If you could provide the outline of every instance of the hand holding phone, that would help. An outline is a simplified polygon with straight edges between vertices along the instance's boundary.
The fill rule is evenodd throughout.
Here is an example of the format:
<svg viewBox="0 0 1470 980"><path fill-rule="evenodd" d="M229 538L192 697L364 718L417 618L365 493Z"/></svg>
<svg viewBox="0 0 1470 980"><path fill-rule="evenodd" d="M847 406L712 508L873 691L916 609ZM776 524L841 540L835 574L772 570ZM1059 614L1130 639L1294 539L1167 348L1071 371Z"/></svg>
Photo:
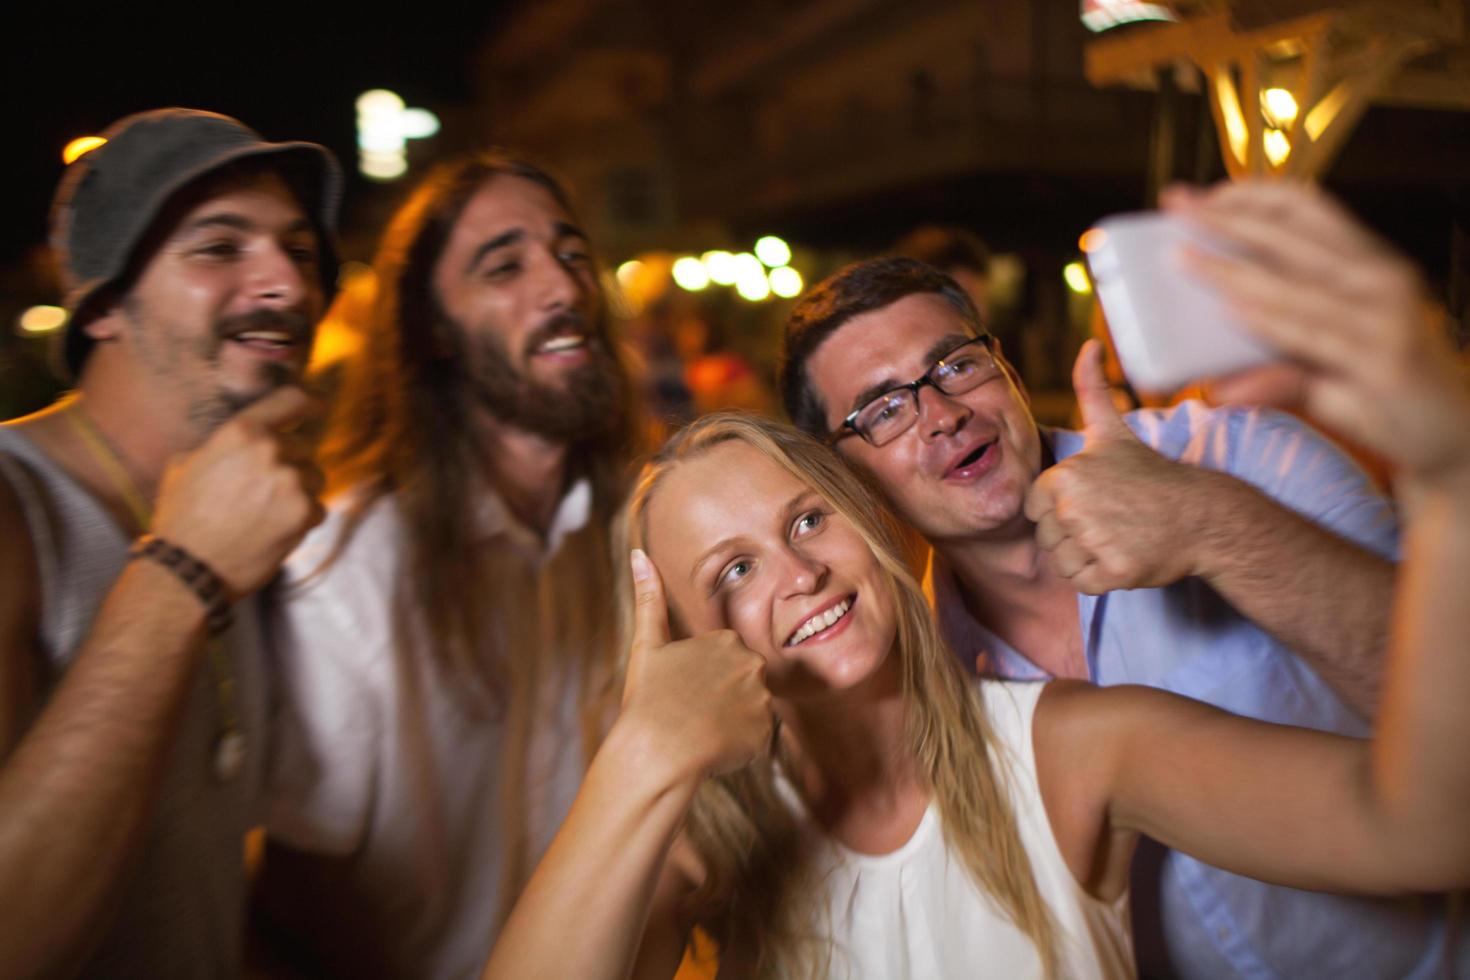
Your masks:
<svg viewBox="0 0 1470 980"><path fill-rule="evenodd" d="M1196 379L1226 375L1269 362L1276 357L1271 347L1244 328L1216 287L1186 269L1182 260L1186 247L1213 254L1236 255L1240 252L1179 217L1158 211L1113 216L1102 221L1089 232L1087 257L1093 280L1124 372L1138 390L1151 393L1169 393Z"/></svg>
<svg viewBox="0 0 1470 980"><path fill-rule="evenodd" d="M1190 254L1186 264L1192 276L1230 299L1230 308L1251 333L1280 353L1283 368L1252 372L1215 384L1215 391L1234 401L1256 388L1255 396L1303 412L1333 431L1383 455L1402 472L1425 476L1462 468L1470 457L1470 388L1451 343L1444 309L1431 302L1416 267L1320 188L1290 181L1235 181L1206 190L1171 188L1161 199L1168 211L1214 239L1231 242L1245 261L1202 252ZM1296 374L1290 386L1270 382L1270 375Z"/></svg>

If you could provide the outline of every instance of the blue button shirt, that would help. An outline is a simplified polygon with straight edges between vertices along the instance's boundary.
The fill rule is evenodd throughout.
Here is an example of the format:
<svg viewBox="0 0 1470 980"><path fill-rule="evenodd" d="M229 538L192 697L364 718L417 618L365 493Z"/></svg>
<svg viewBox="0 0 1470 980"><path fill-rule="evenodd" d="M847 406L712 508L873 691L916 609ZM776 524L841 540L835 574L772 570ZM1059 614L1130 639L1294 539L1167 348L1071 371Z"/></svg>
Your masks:
<svg viewBox="0 0 1470 980"><path fill-rule="evenodd" d="M1417 977L1460 975L1455 969L1470 971L1470 934L1460 940L1453 960L1440 902L1348 898L1267 885L1215 869L1172 851L1163 858L1159 886L1164 940L1176 970L1190 978ZM1078 597L1080 623L1091 680L1100 685L1135 683L1166 689L1246 716L1365 737L1370 726L1346 706L1302 659L1239 614L1202 580L1188 579L1171 586ZM1211 407L1187 401L1171 409L1132 412L1126 420L1143 441L1165 456L1239 477L1290 508L1345 537L1386 556L1397 558L1397 525L1391 504L1375 490L1363 472L1322 436L1290 416L1270 411ZM969 668L1002 678L1045 680L1048 675L968 615L953 575L935 555L927 584L946 640ZM1083 448L1080 433L1049 431L1055 457L1062 460Z"/></svg>

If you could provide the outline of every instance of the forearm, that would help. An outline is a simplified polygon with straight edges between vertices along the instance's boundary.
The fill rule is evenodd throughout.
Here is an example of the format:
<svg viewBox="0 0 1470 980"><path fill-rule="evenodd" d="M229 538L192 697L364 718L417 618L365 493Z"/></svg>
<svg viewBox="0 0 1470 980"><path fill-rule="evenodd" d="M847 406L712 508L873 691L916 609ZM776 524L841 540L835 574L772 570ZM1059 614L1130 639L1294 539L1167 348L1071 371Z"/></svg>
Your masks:
<svg viewBox="0 0 1470 980"><path fill-rule="evenodd" d="M497 941L482 977L495 978L570 976L621 980L629 976L638 955L653 898L673 840L693 798L694 780L666 780L637 736L615 726L593 761L571 811L517 903Z"/></svg>
<svg viewBox="0 0 1470 980"><path fill-rule="evenodd" d="M25 977L63 974L95 938L146 827L184 698L197 663L204 618L203 606L173 574L148 562L134 562L127 568L100 609L89 636L45 709L0 768L0 933L0 973Z"/></svg>
<svg viewBox="0 0 1470 980"><path fill-rule="evenodd" d="M1252 486L1227 475L1211 473L1208 503L1198 512L1198 573L1240 612L1300 655L1347 704L1367 719L1377 710L1392 604L1395 566L1388 560L1346 540L1273 501Z"/></svg>
<svg viewBox="0 0 1470 980"><path fill-rule="evenodd" d="M1464 709L1470 697L1470 602L1466 602L1466 583L1470 581L1470 479L1456 487L1421 492L1406 535L1404 570L1394 615L1393 647L1380 722L1373 744L1372 777L1376 797L1386 819L1393 821L1424 861L1426 873L1447 875L1445 887L1470 881L1470 836L1465 829L1470 803L1470 713Z"/></svg>

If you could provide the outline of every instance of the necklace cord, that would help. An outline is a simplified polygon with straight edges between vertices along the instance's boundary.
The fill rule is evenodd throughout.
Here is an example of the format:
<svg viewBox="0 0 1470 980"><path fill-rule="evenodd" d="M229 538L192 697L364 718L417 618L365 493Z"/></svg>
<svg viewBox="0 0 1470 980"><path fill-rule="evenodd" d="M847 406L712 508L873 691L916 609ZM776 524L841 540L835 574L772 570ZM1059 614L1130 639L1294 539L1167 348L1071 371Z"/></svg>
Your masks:
<svg viewBox="0 0 1470 980"><path fill-rule="evenodd" d="M125 465L121 454L86 414L78 395L72 394L63 404L62 412L124 503L143 534L129 552L129 558L146 557L159 563L181 578L206 607L210 637L207 647L220 718L220 742L242 738L235 702L235 681L219 635L231 624L232 616L223 584L208 566L177 546L148 533L152 520L152 509ZM186 572L190 567L196 570L192 577ZM212 579L213 590L208 589Z"/></svg>

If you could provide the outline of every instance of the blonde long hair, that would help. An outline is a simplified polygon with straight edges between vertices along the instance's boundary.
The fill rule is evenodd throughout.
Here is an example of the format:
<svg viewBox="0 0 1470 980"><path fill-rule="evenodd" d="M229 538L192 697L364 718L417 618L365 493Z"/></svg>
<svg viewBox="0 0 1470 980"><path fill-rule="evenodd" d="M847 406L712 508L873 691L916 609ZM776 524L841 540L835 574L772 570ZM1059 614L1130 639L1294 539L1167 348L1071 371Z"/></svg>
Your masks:
<svg viewBox="0 0 1470 980"><path fill-rule="evenodd" d="M1011 768L998 749L977 690L943 642L921 588L903 560L897 526L878 497L826 447L785 424L751 415L719 413L701 418L671 439L644 469L628 502L626 529L632 547L643 547L648 504L671 469L724 443L738 441L755 448L821 494L858 531L880 563L897 607L897 653L900 658L907 748L940 810L947 848L960 859L974 881L1035 944L1048 977L1056 973L1055 925L1037 886L1017 826L1006 785ZM756 976L822 975L831 944L812 934L807 911L815 887L794 817L777 792L776 763L767 760L705 784L697 795L685 830L706 873L692 904L693 920L717 942L726 960L736 958ZM623 629L631 636L631 590L626 584Z"/></svg>

